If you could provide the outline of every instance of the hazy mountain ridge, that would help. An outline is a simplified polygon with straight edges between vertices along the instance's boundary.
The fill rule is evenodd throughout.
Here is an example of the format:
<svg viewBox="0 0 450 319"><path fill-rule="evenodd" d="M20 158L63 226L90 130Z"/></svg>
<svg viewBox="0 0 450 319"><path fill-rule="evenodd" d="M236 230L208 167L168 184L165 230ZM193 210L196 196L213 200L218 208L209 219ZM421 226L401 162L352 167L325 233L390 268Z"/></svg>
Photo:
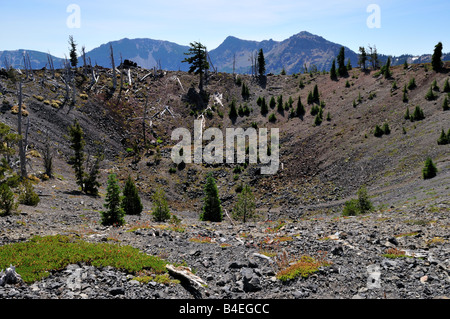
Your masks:
<svg viewBox="0 0 450 319"><path fill-rule="evenodd" d="M213 66L220 72L251 73L251 56L263 49L266 61L266 73L280 73L283 67L288 74L297 73L304 70L305 65L309 68L314 65L321 71L330 69L332 62L336 57L342 45L334 43L319 36L303 31L283 41L266 40L262 41L245 40L230 36L225 39L222 44L209 52ZM143 68L149 69L159 65L165 70L178 71L188 71L188 64L180 62L185 58L184 53L188 51L189 47L166 41L143 38L133 39L124 38L120 40L106 43L86 53L92 64L104 67L111 67L110 54L110 44L113 48L116 66L120 64L120 59L131 59ZM0 51L0 68L7 64L17 68L23 67L23 57L25 50L29 54L32 68L37 70L48 65L47 53L22 49L13 51ZM405 60L409 63L423 63L431 61L431 54L417 56L406 54L393 58L392 65L404 64ZM357 66L359 54L346 47L346 62L349 58L353 66ZM60 67L65 59L52 56L56 67ZM379 56L382 65L386 62L388 55L383 55L380 51ZM443 54L443 60L450 60L450 53ZM83 64L82 58L79 57L79 65Z"/></svg>

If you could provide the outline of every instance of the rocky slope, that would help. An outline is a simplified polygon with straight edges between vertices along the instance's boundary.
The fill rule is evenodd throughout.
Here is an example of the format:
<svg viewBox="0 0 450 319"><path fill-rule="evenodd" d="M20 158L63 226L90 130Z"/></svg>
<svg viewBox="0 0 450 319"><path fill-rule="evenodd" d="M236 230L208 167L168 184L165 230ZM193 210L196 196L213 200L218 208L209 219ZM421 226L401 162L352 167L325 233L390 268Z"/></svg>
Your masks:
<svg viewBox="0 0 450 319"><path fill-rule="evenodd" d="M98 82L93 86L81 68L77 72L77 97L75 105L52 102L64 100L65 86L60 75L53 79L48 71L34 71L34 79L24 81L24 94L29 120L29 173L39 177L43 166L40 154L46 130L50 132L55 150L55 179L37 182L34 187L42 199L37 207L20 206L19 214L0 218L0 245L27 240L36 235L66 234L90 241L110 241L133 246L176 263L187 263L208 286L199 293L204 298L392 298L421 299L450 296L449 261L449 145L436 145L440 132L450 128L450 113L443 111L441 105L446 95L442 87L449 74L431 72L428 65L414 65L407 69L396 67L390 80L355 68L348 77L333 82L327 74L298 74L294 76L269 76L263 85L244 75L238 77L250 88L250 97L244 100L236 78L229 74L211 74L207 82L208 100L203 100L195 93L198 77L182 72L163 72L156 74L138 67L130 71L131 83L126 72L120 100L117 92L110 96L112 70L97 68ZM236 165L189 164L171 171L171 132L177 127L192 129L194 119L204 118L206 127L249 127L254 123L259 127L280 128L280 170L272 176L257 175L258 166L250 165L240 173L235 172ZM183 285L140 284L133 280L133 276L109 268L95 269L87 265L72 265L31 286L21 285L0 287L0 297L5 298L191 298L200 296ZM91 197L79 193L67 160L70 155L66 136L68 125L78 118L86 134L87 149L92 155L100 144L106 156L102 165L100 197ZM241 182L250 184L255 194L260 219L244 225L227 219L220 223L199 222L205 176L209 171L216 177L224 209L230 213L236 200L236 188ZM130 174L135 179L146 208L140 218L127 216L127 225L121 228L104 228L99 223L108 173L118 173L121 183ZM282 262L296 261L303 255L321 258L329 263L311 276L283 283L275 277ZM172 212L182 219L183 233L172 230L171 225L151 222L151 196L158 186L163 187L168 195ZM303 118L289 116L291 110L268 109L278 119L274 124L260 113L257 98L264 97L268 101L281 95L284 101L301 99L307 110ZM365 216L341 218L342 206L364 183L377 210ZM2 73L0 79L2 106L1 121L15 129L17 121L13 106L17 103L16 86L9 75ZM331 120L315 126L306 97L316 84L326 113L330 112ZM432 157L438 168L438 176L430 180L422 180L421 171L426 156ZM232 121L227 115L232 98L240 105L247 104L253 111ZM133 155L133 141L142 142L142 118L148 96L146 135L149 146ZM426 119L416 122L403 119L406 107L412 111L418 104L424 111ZM392 133L377 139L373 134L374 126L388 122ZM418 86L408 91L408 102L402 101L402 88L414 77ZM427 101L424 97L435 79L439 87L435 100ZM406 256L393 259L382 256L395 248ZM156 161L157 145L162 158ZM361 101L353 105L360 95Z"/></svg>

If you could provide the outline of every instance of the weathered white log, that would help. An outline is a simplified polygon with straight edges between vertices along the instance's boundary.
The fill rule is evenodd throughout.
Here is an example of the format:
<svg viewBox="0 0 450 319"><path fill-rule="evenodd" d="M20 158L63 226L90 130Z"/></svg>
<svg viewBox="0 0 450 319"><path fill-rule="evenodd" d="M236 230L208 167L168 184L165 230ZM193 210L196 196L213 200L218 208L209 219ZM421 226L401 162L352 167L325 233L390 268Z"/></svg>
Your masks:
<svg viewBox="0 0 450 319"><path fill-rule="evenodd" d="M141 82L144 80L149 76L153 74L152 72L149 73L145 75L145 76L140 79L140 83Z"/></svg>
<svg viewBox="0 0 450 319"><path fill-rule="evenodd" d="M171 274L176 277L181 277L187 280L192 284L190 285L196 286L199 288L206 288L207 284L204 280L192 273L191 269L189 267L181 266L176 267L176 266L169 264L165 266Z"/></svg>

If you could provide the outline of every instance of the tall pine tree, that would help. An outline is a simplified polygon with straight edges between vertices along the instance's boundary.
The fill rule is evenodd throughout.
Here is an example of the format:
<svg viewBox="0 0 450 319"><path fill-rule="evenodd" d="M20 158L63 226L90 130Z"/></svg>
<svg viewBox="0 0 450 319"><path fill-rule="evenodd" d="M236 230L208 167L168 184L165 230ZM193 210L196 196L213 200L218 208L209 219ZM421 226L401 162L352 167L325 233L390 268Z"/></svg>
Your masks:
<svg viewBox="0 0 450 319"><path fill-rule="evenodd" d="M221 202L219 196L218 191L215 180L210 173L207 178L206 183L204 189L204 201L200 218L203 221L221 222L223 218Z"/></svg>
<svg viewBox="0 0 450 319"><path fill-rule="evenodd" d="M443 63L441 59L442 57L442 52L443 46L441 42L439 42L435 47L434 54L433 52L432 58L432 62L431 62L433 70L437 72L441 71L442 69Z"/></svg>
<svg viewBox="0 0 450 319"><path fill-rule="evenodd" d="M122 208L127 215L140 215L143 209L143 205L139 196L138 190L130 176L128 178L123 189L123 195L121 203Z"/></svg>
<svg viewBox="0 0 450 319"><path fill-rule="evenodd" d="M182 61L191 64L190 68L188 72L193 73L199 76L199 89L201 93L203 90L203 76L205 71L209 69L209 64L207 58L207 54L205 45L204 47L200 42L190 43L190 50L184 55L188 55L191 57L186 58Z"/></svg>
<svg viewBox="0 0 450 319"><path fill-rule="evenodd" d="M75 119L74 124L69 127L69 136L71 144L70 147L74 152L74 155L70 157L70 161L75 173L76 182L80 187L83 192L85 191L85 186L84 182L85 174L83 166L84 160L85 159L84 150L85 143L83 131L77 119Z"/></svg>
<svg viewBox="0 0 450 319"><path fill-rule="evenodd" d="M108 178L107 192L104 207L107 209L101 212L101 224L105 226L120 226L125 223L124 216L125 213L121 206L120 189L117 178L115 174L110 174Z"/></svg>
<svg viewBox="0 0 450 319"><path fill-rule="evenodd" d="M340 77L346 77L348 74L347 68L345 62L345 48L343 47L341 47L340 51L337 57L338 69L338 73Z"/></svg>
<svg viewBox="0 0 450 319"><path fill-rule="evenodd" d="M335 60L333 60L332 65L330 71L330 78L333 80L337 80L336 65Z"/></svg>
<svg viewBox="0 0 450 319"><path fill-rule="evenodd" d="M78 59L76 51L76 44L74 40L72 34L70 37L69 35L70 55L70 62L72 67L76 68L78 63Z"/></svg>
<svg viewBox="0 0 450 319"><path fill-rule="evenodd" d="M262 78L264 75L266 71L265 64L265 60L263 52L263 51L262 47L259 51L258 56L258 72L260 77Z"/></svg>

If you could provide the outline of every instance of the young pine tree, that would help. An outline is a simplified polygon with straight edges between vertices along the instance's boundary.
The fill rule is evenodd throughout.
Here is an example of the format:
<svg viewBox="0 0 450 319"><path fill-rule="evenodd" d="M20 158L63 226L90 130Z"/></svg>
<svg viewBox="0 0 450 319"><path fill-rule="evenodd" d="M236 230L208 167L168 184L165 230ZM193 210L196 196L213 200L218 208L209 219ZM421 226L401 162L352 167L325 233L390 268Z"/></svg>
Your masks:
<svg viewBox="0 0 450 319"><path fill-rule="evenodd" d="M437 173L437 169L431 158L428 157L425 162L422 172L423 178L426 179L430 179L435 177Z"/></svg>
<svg viewBox="0 0 450 319"><path fill-rule="evenodd" d="M18 205L14 200L14 194L11 190L7 183L1 183L0 186L0 216L4 216L9 215L16 210L16 209Z"/></svg>
<svg viewBox="0 0 450 319"><path fill-rule="evenodd" d="M107 209L101 212L101 224L105 226L111 226L109 225L117 226L122 226L125 222L124 217L125 213L121 206L120 188L118 182L117 178L115 174L110 174L108 178L107 192L104 207Z"/></svg>
<svg viewBox="0 0 450 319"><path fill-rule="evenodd" d="M386 64L383 69L383 72L382 72L385 78L388 79L392 76L391 69L390 71L391 63L391 59L389 56Z"/></svg>
<svg viewBox="0 0 450 319"><path fill-rule="evenodd" d="M265 116L269 111L268 106L264 97L263 96L261 103L261 114Z"/></svg>
<svg viewBox="0 0 450 319"><path fill-rule="evenodd" d="M296 115L299 117L303 117L305 115L306 111L304 106L301 101L301 97L299 96L298 98L296 111Z"/></svg>
<svg viewBox="0 0 450 319"><path fill-rule="evenodd" d="M167 201L166 196L163 190L162 189L158 189L154 194L152 198L153 202L152 212L153 218L156 222L163 222L170 219L170 212Z"/></svg>
<svg viewBox="0 0 450 319"><path fill-rule="evenodd" d="M215 180L210 173L207 178L206 183L204 189L204 198L203 202L202 212L200 216L200 220L204 221L221 222L223 218L221 202L219 196L218 191Z"/></svg>
<svg viewBox="0 0 450 319"><path fill-rule="evenodd" d="M445 99L444 99L442 107L444 111L446 111L450 109L448 99L446 96Z"/></svg>
<svg viewBox="0 0 450 319"><path fill-rule="evenodd" d="M276 101L274 96L272 96L269 102L269 105L271 109L275 108L276 105Z"/></svg>
<svg viewBox="0 0 450 319"><path fill-rule="evenodd" d="M242 220L244 223L250 219L256 217L255 210L255 204L254 197L250 188L248 185L245 185L241 192L238 196L238 200L233 210L233 218L238 220Z"/></svg>
<svg viewBox="0 0 450 319"><path fill-rule="evenodd" d="M74 155L70 159L71 164L75 172L76 182L80 187L83 192L85 190L84 181L85 174L83 166L84 158L85 160L84 149L85 143L83 134L84 134L82 129L78 121L79 120L75 120L74 124L69 127L69 136L71 144L70 147L74 152Z"/></svg>
<svg viewBox="0 0 450 319"><path fill-rule="evenodd" d="M277 99L277 111L281 113L283 113L284 109L283 102L283 97L281 94Z"/></svg>
<svg viewBox="0 0 450 319"><path fill-rule="evenodd" d="M136 187L133 181L130 176L129 176L122 191L123 193L121 202L121 206L124 211L126 215L140 215L143 209L143 206Z"/></svg>
<svg viewBox="0 0 450 319"><path fill-rule="evenodd" d="M332 65L330 71L330 78L333 80L337 80L336 65L335 60L333 60Z"/></svg>
<svg viewBox="0 0 450 319"><path fill-rule="evenodd" d="M358 197L358 205L360 213L363 214L373 211L374 208L372 203L369 198L369 196L367 190L365 186L362 186L358 191L357 193Z"/></svg>
<svg viewBox="0 0 450 319"><path fill-rule="evenodd" d="M314 86L313 93L313 101L319 104L320 102L320 97L319 90L317 84Z"/></svg>
<svg viewBox="0 0 450 319"><path fill-rule="evenodd" d="M30 180L29 179L25 179L22 184L20 188L19 201L21 204L29 206L37 206L40 201L40 200L39 196L35 193L34 188Z"/></svg>
<svg viewBox="0 0 450 319"><path fill-rule="evenodd" d="M97 196L98 194L98 187L100 187L100 183L98 180L98 178L100 174L100 164L104 157L103 154L99 153L95 158L84 178L84 189L86 193L92 195Z"/></svg>
<svg viewBox="0 0 450 319"><path fill-rule="evenodd" d="M443 92L448 93L450 93L450 86L449 81L447 78L444 84L443 91Z"/></svg>
<svg viewBox="0 0 450 319"><path fill-rule="evenodd" d="M440 145L446 145L450 143L450 136L447 136L447 135L443 129L442 130L441 134L437 142L439 146Z"/></svg>
<svg viewBox="0 0 450 319"><path fill-rule="evenodd" d="M230 105L229 117L233 119L233 118L237 118L238 115L236 105L236 101L233 99Z"/></svg>
<svg viewBox="0 0 450 319"><path fill-rule="evenodd" d="M384 131L378 126L380 125L376 125L374 132L374 136L377 137L381 137L384 133Z"/></svg>

